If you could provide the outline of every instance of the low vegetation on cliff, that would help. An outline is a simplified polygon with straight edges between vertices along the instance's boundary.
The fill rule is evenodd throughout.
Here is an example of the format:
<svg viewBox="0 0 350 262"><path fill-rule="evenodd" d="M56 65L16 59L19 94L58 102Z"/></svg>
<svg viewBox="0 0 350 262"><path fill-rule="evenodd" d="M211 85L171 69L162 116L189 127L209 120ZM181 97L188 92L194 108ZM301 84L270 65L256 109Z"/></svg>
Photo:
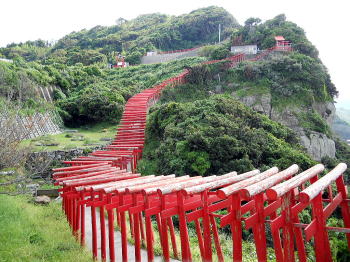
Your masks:
<svg viewBox="0 0 350 262"><path fill-rule="evenodd" d="M221 96L185 103L178 103L172 102L153 108L149 118L147 132L147 141L152 141L147 146L144 152L146 164L139 167L140 172L169 174L173 173L181 175L188 174L198 175L221 174L235 170L241 173L257 168L266 169L275 165L281 168L285 168L297 162L304 169L315 163L301 150L296 137L291 130L255 112L229 96Z"/></svg>

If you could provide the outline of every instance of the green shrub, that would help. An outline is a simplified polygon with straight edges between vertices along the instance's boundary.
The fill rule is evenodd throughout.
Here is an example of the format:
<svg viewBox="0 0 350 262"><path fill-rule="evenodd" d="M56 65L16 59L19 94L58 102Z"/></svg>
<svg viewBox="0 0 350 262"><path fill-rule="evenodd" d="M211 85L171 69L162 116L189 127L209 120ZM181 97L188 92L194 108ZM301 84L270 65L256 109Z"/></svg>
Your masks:
<svg viewBox="0 0 350 262"><path fill-rule="evenodd" d="M240 85L249 87L254 86L263 86L269 89L272 96L272 103L275 104L300 104L308 105L314 101L331 101L337 95L337 91L331 81L328 73L322 64L318 60L299 53L292 53L284 55L279 55L267 60L263 60L258 62L253 62L249 61L241 63L236 67L229 70L225 80L234 82Z"/></svg>
<svg viewBox="0 0 350 262"><path fill-rule="evenodd" d="M105 87L97 85L95 85L88 88L83 89L74 96L61 100L58 104L62 110L69 113L64 116L64 120L68 123L75 123L75 124L100 122L103 121L116 121L120 119L123 110L123 106L125 102L124 98L119 94Z"/></svg>
<svg viewBox="0 0 350 262"><path fill-rule="evenodd" d="M313 111L314 112L304 112L299 114L298 117L300 125L308 130L310 130L326 134L326 135L330 136L331 134L330 128L326 122L317 112Z"/></svg>
<svg viewBox="0 0 350 262"><path fill-rule="evenodd" d="M218 60L223 59L229 56L230 55L230 51L228 47L224 45L209 45L202 47L199 51L199 55L204 56L209 58L209 60Z"/></svg>
<svg viewBox="0 0 350 262"><path fill-rule="evenodd" d="M153 108L147 126L147 141L152 141L152 150L148 149L147 143L144 153L144 160L153 162L150 166L158 168L154 172L165 174L175 173L180 175L187 174L197 174L201 175L218 174L232 171L245 172L254 168L266 169L275 165L281 168L285 168L297 162L303 170L315 163L302 150L298 144L298 140L291 130L253 111L234 99L227 96L215 95L208 99L187 103L176 103L172 102Z"/></svg>

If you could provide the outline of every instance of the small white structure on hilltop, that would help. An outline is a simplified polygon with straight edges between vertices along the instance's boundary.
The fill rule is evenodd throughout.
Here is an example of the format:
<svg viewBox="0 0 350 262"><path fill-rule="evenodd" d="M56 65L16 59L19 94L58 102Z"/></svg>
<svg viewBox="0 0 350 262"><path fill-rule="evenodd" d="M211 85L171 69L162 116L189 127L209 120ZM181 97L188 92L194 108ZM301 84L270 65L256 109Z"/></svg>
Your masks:
<svg viewBox="0 0 350 262"><path fill-rule="evenodd" d="M146 54L146 56L153 56L158 54L157 51L148 51Z"/></svg>
<svg viewBox="0 0 350 262"><path fill-rule="evenodd" d="M243 54L241 53L248 55L252 55L257 54L258 50L258 49L257 45L240 45L236 46L231 46L231 53L236 54Z"/></svg>
<svg viewBox="0 0 350 262"><path fill-rule="evenodd" d="M9 59L1 58L0 57L0 61L11 63L13 63L13 61Z"/></svg>

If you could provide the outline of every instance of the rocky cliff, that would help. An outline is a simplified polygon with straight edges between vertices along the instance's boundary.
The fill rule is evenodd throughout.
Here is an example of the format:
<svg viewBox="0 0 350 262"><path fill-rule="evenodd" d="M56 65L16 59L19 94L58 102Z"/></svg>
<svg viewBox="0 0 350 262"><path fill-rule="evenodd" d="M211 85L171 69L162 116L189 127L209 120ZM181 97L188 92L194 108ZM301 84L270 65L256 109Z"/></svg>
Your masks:
<svg viewBox="0 0 350 262"><path fill-rule="evenodd" d="M314 103L308 108L304 108L293 106L287 106L281 109L272 106L270 94L263 94L243 96L238 96L237 92L233 92L232 95L237 98L246 105L258 112L268 116L272 120L282 123L296 132L300 138L300 142L306 149L308 153L312 156L314 160L319 161L324 157L334 158L336 151L334 141L324 133L314 131L307 128L303 127L302 122L299 116L302 113L306 113L317 112L327 123L330 127L334 119L336 110L334 105L332 102Z"/></svg>

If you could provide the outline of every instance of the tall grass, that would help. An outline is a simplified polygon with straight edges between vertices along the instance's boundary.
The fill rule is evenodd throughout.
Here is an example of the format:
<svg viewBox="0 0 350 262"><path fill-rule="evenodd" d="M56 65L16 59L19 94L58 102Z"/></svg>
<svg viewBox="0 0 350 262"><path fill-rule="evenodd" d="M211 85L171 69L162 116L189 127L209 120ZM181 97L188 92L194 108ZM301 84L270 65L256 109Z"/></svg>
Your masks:
<svg viewBox="0 0 350 262"><path fill-rule="evenodd" d="M22 196L12 196L0 195L0 262L21 262L50 261L54 262L63 261L72 261L77 262L92 261L90 253L81 247L75 240L71 233L70 229L63 214L60 209L61 205L58 203L52 203L46 206L36 205L31 202L28 197Z"/></svg>

